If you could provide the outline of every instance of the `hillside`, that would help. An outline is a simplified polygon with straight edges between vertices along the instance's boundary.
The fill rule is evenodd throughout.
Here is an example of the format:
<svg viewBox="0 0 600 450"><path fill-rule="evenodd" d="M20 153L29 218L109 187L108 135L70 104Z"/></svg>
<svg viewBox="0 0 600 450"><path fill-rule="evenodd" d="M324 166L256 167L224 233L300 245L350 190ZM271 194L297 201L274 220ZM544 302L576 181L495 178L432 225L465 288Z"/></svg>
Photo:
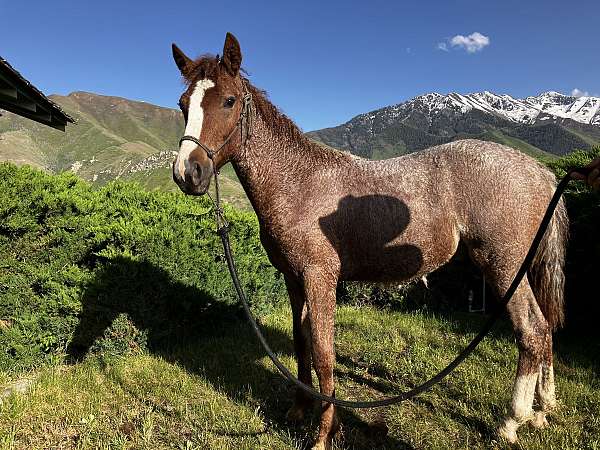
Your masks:
<svg viewBox="0 0 600 450"><path fill-rule="evenodd" d="M11 159L29 163L35 166L42 167L53 172L59 172L70 169L85 179L100 181L123 176L133 164L144 158L164 150L174 150L177 140L184 127L177 111L117 97L103 96L82 92L75 92L66 96L49 96L52 100L59 104L77 120L77 124L69 127L66 133L57 132L9 113L0 119L0 131L2 138L0 145L2 159ZM10 153L16 148L20 149L20 160Z"/></svg>
<svg viewBox="0 0 600 450"><path fill-rule="evenodd" d="M454 93L444 95L433 93L419 96L409 101L360 115L339 126L310 132L309 136L316 140L367 158L381 159L423 149L435 145L466 138L490 140L511 146L536 157L553 157L566 154L577 148L586 149L600 142L600 98L590 97L573 97L551 92L524 99L516 99L508 95L498 95L488 92L465 95Z"/></svg>
<svg viewBox="0 0 600 450"><path fill-rule="evenodd" d="M111 180L118 179L139 181L145 188L175 191L179 190L172 181L170 168L179 138L183 133L183 121L180 111L117 97L100 95L84 92L75 92L65 96L54 95L49 97L76 119L77 123L68 127L67 132L62 133L5 111L0 119L0 161L11 161L20 165L28 164L52 173L58 173L69 170L86 180L100 186ZM232 170L227 168L223 174L223 185L227 200L238 206L247 206L247 199Z"/></svg>

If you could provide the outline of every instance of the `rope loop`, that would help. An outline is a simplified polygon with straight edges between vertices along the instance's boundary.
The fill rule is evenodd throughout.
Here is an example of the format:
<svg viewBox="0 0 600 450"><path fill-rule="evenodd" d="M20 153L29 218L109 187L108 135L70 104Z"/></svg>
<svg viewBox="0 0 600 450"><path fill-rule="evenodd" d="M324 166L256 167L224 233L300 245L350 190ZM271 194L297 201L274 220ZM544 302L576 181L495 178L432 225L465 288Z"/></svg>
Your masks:
<svg viewBox="0 0 600 450"><path fill-rule="evenodd" d="M561 180L549 204L528 252L512 283L502 299L498 308L486 322L475 338L449 363L436 375L416 387L392 397L371 401L351 401L325 395L299 380L279 359L270 347L253 316L237 274L237 270L232 256L228 234L228 228L218 227L217 231L221 239L229 271L237 294L252 328L259 341L270 359L282 375L285 378L311 397L324 402L347 408L370 408L388 406L410 399L429 389L444 379L470 355L489 332L500 317L517 288L529 269L560 199L570 180L572 171L571 171ZM216 213L216 221L220 220L219 213Z"/></svg>

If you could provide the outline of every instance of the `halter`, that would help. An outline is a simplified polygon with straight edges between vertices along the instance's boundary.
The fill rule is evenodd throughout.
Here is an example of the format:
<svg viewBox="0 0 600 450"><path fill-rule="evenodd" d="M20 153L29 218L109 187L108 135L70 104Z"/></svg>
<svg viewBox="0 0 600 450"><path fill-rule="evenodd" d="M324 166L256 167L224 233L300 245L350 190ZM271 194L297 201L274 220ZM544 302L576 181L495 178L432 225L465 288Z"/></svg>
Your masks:
<svg viewBox="0 0 600 450"><path fill-rule="evenodd" d="M247 141L251 135L253 112L252 95L248 90L244 81L242 79L242 85L244 93L242 101L243 103L239 118L234 128L218 148L214 150L201 142L196 137L189 135L182 136L179 141L179 147L185 140L193 142L205 151L208 157L213 163L213 167L216 171L214 163L214 158L225 146L229 142L239 128L242 147L245 147ZM243 127L244 123L245 118L245 127Z"/></svg>
<svg viewBox="0 0 600 450"><path fill-rule="evenodd" d="M212 162L215 187L215 200L207 190L207 194L214 206L217 229L217 233L222 236L226 235L229 225L225 217L221 205L219 183L218 177L219 173L214 158L225 146L232 138L239 128L240 132L241 149L245 148L247 142L251 135L254 116L254 111L252 99L252 95L248 89L242 78L242 86L244 95L242 99L243 103L239 118L236 125L219 147L215 150L200 142L198 138L190 135L185 135L180 138L179 142L179 146L185 141L191 141L204 150L207 156Z"/></svg>

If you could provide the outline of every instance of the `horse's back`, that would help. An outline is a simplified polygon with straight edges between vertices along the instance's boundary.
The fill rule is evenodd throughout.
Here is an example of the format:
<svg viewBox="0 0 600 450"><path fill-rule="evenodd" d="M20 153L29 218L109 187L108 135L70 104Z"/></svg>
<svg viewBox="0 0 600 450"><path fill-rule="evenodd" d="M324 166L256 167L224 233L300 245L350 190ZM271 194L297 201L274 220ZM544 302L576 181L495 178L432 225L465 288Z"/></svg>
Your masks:
<svg viewBox="0 0 600 450"><path fill-rule="evenodd" d="M446 262L456 250L460 239L472 247L480 245L489 253L505 251L520 254L530 243L554 190L556 182L553 174L536 160L519 151L497 143L477 140L460 140L397 158L368 164L370 171L383 182L373 188L391 192L391 197L401 198L405 205L403 214L404 232L394 239L395 243L415 246L421 250L421 268L425 273ZM383 219L375 221L375 226L380 226L386 215L378 214Z"/></svg>
<svg viewBox="0 0 600 450"><path fill-rule="evenodd" d="M388 166L390 170L394 170L401 174L411 174L412 179L421 175L424 181L430 178L441 182L449 181L458 186L473 183L481 183L492 174L500 175L510 183L510 178L518 182L529 180L536 182L543 181L549 186L553 188L555 184L554 175L538 161L522 152L508 146L494 142L471 139L466 139L440 145L407 155L382 161L382 166ZM507 185L501 179L491 183L489 187L502 188ZM441 177L445 175L450 176L447 180ZM382 170L381 166L376 170Z"/></svg>
<svg viewBox="0 0 600 450"><path fill-rule="evenodd" d="M496 209L509 204L547 203L556 186L556 181L552 172L535 159L513 148L493 142L467 139L436 146L422 151L381 162L381 167L375 169L390 173L395 172L400 187L433 203L436 199L444 203L445 207L472 214L473 210L491 208Z"/></svg>
<svg viewBox="0 0 600 450"><path fill-rule="evenodd" d="M444 188L452 199L452 206L460 232L461 237L472 249L476 248L490 257L511 257L519 259L524 255L536 232L556 186L556 179L552 172L535 159L515 149L493 142L473 140L463 140L428 149L430 158L442 161L445 173L441 178L445 184ZM562 201L559 210L565 209Z"/></svg>
<svg viewBox="0 0 600 450"><path fill-rule="evenodd" d="M493 142L474 140L461 140L426 150L433 160L443 160L445 173L441 178L447 190L452 193L456 209L480 220L480 213L489 216L494 216L514 213L523 218L528 215L538 218L545 209L556 186L556 181L552 172L535 159L513 148Z"/></svg>

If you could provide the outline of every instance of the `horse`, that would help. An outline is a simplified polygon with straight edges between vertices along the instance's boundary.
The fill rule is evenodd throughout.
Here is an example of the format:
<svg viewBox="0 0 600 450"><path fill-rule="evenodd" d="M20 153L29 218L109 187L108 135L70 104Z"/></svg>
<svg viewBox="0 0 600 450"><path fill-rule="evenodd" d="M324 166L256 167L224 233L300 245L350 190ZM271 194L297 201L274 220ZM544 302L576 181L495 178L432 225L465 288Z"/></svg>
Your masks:
<svg viewBox="0 0 600 450"><path fill-rule="evenodd" d="M185 194L205 195L213 174L230 161L258 217L261 241L273 266L283 274L293 314L293 339L299 380L312 386L311 365L317 374L320 392L334 396L334 317L337 284L341 281L378 282L406 282L419 279L448 262L462 242L498 298L505 293L526 254L557 183L553 174L532 158L516 150L497 143L474 140L460 140L391 159L377 161L364 159L315 143L269 101L265 92L253 86L241 68L242 54L238 40L228 32L221 57L206 55L191 60L174 43L171 51L187 88L178 101L185 120L185 134L173 165L173 179ZM564 322L563 270L569 222L562 198L529 271L507 306L519 352L511 404L507 416L499 422L498 434L512 443L517 441L517 429L528 421L538 428L548 425L547 416L556 406L551 333ZM340 425L334 405L322 401L318 434L313 449L328 449ZM292 421L303 420L313 401L299 389L286 417ZM251 94L251 115L243 114ZM538 406L533 410L534 396Z"/></svg>

